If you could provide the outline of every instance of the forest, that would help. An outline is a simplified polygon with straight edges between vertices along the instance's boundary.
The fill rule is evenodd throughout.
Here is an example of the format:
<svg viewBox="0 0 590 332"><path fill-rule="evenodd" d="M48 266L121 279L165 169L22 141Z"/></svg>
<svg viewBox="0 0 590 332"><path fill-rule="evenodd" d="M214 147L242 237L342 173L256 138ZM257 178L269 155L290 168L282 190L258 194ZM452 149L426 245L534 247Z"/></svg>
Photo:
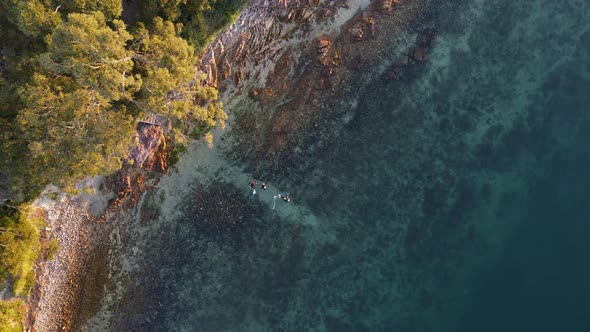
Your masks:
<svg viewBox="0 0 590 332"><path fill-rule="evenodd" d="M42 241L40 235L43 224L42 216L29 204L50 183L68 192L81 179L98 175L108 175L119 169L129 153L138 121L155 116L165 116L172 125L170 139L178 144L199 138L227 119L214 88L202 85L203 76L194 68L199 54L216 33L235 19L247 0L111 0L101 1L79 0L0 0L0 142L2 154L0 161L0 279L3 289L8 284L14 297L10 300L0 302L0 330L20 330L20 317L24 309L24 300L34 283L33 266L38 259L47 259L55 244Z"/></svg>

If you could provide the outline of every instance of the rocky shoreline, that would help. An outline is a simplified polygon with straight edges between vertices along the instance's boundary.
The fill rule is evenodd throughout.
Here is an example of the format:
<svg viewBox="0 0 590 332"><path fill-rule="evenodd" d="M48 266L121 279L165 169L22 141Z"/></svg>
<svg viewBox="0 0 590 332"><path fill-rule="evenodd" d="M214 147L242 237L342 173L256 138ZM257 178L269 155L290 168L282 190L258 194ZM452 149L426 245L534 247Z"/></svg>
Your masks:
<svg viewBox="0 0 590 332"><path fill-rule="evenodd" d="M81 206L79 202L64 199L59 202L40 202L40 206L44 208L47 213L46 223L49 230L49 238L57 238L60 247L52 260L37 263L37 283L29 299L29 311L25 320L25 330L36 331L47 331L70 330L77 313L76 309L80 301L84 269L89 265L88 259L93 236L94 238L97 230L93 229L93 219Z"/></svg>
<svg viewBox="0 0 590 332"><path fill-rule="evenodd" d="M341 99L346 103L354 99L353 91L366 83L364 76L374 76L378 72L387 80L403 80L410 67L424 62L434 42L435 29L418 26L414 34L401 33L397 36L378 32L411 25L425 13L429 1L406 1L388 0L368 1L280 0L276 6L269 6L267 1L255 0L246 8L236 23L209 45L199 66L206 75L206 83L219 89L222 99L230 110L230 123L234 134L228 144L240 154L240 158L275 172L280 172L280 164L297 162L297 148L327 134L334 118L340 121L346 116L346 107L338 114L328 113L323 101ZM63 198L60 202L40 201L38 205L46 210L51 234L59 240L60 248L54 260L39 264L36 286L29 301L30 308L26 321L27 329L33 331L70 330L79 325L91 330L83 321L88 320L99 310L102 294L101 283L107 283L94 274L109 274L106 259L120 254L121 248L109 252L119 233L111 222L116 219L130 219L122 210L132 209L146 189L153 188L156 181L146 181L144 171L132 168L118 175L110 190L95 184L99 194L94 196L83 196L73 200ZM154 137L145 144L150 149L137 151L136 156L141 156L138 165L149 164L149 171L164 171L168 168L162 161L166 145L161 133L154 135L143 128L145 137ZM231 108L237 100L251 99L269 116L252 124L247 121L236 123ZM107 215L101 215L110 202L122 207L107 210ZM389 65L383 66L384 57L391 59ZM95 269L89 267L94 263L101 265ZM249 144L253 141L266 142L262 144ZM128 236L133 237L133 231L127 230Z"/></svg>
<svg viewBox="0 0 590 332"><path fill-rule="evenodd" d="M317 329L340 330L370 330L364 323L378 321L377 330L419 330L417 320L432 321L437 329L449 323L441 308L467 294L462 278L454 286L451 275L470 264L463 245L475 244L489 256L494 247L478 234L488 223L498 229L495 213L527 198L517 196L520 174L501 176L516 152L494 152L493 141L476 148L477 154L466 158L472 146L465 146L476 119L492 119L506 113L490 107L487 115L443 114L464 105L471 114L482 111L471 107L481 103L480 96L466 98L488 83L501 87L502 80L490 80L496 70L486 71L483 61L432 63L427 80L417 80L436 42L444 44L448 26L441 29L433 15L445 15L450 26L463 1L455 2L448 11L435 11L447 4L442 1L415 0L335 1L278 1L276 5L254 0L234 25L209 46L199 67L207 74L206 82L218 88L230 117L228 135L216 136L215 151L230 157L197 162L213 154L203 145L188 152L177 173L163 176L157 186L144 171L130 168L120 174L101 199L39 203L49 212L50 227L62 246L54 261L39 265L39 286L33 293L27 327L32 330L148 330L170 321L189 331L196 321L203 330L219 330L245 322L250 330L297 330L295 322L318 321ZM342 210L343 217L370 215L376 217L356 227L326 218L319 221L332 224L333 244L318 236L325 225L265 222L267 245L256 248L259 232L243 232L252 220L240 219L245 214L255 220L268 209L262 196L254 198L246 191L249 177L269 179L275 191L287 175L290 189L305 181L303 188L335 189L307 195L308 216L325 209ZM334 161L345 170L339 178L328 178L305 164L306 159L339 156L327 153L326 141L340 143L338 148L352 152ZM390 124L368 138L359 134L355 150L341 137L358 133L339 129L354 127L356 122L365 122L365 134L373 132L372 121ZM476 88L453 92L443 90L432 96L430 83L452 86L455 79L471 79ZM381 183L375 175L374 156L382 152L388 158L377 167L401 174ZM487 25L476 32L490 54L505 36L496 36L497 42L490 44ZM469 207L478 198L485 207L482 220L471 220ZM377 89L358 103L358 92L383 83L388 90ZM103 219L92 217L112 200L118 203ZM388 306L383 318L373 311L363 313L363 322L352 322L352 316ZM295 276L293 265L313 262L313 268L296 270L309 276ZM210 175L212 179L186 192L184 186ZM298 166L297 175L281 174L284 164ZM447 104L449 97L467 99L471 104ZM209 232L220 237L198 243L198 237ZM273 319L266 325L255 325L259 314ZM331 195L316 206L311 201L326 192ZM304 298L299 307L288 299L291 294ZM371 193L355 195L359 185L371 188ZM209 167L219 160L239 166ZM488 172L473 184L461 178L481 175ZM315 294L323 288L332 290L333 297ZM361 157L357 169L350 162L356 152ZM450 79L438 66L457 71ZM390 98L389 104L371 105L371 101ZM301 239L304 232L314 232L308 243ZM193 313L198 321L180 320ZM147 163L161 169L166 166L156 161ZM383 204L381 194L397 206ZM515 61L513 69L532 60ZM517 133L510 140L520 140L527 135ZM489 160L475 164L481 153ZM232 255L250 249L250 256ZM440 119L425 118L436 111ZM193 283L175 285L170 283L188 280ZM495 188L510 183L505 192ZM186 304L202 295L205 300ZM280 326L281 317L293 314ZM301 257L315 253L315 260ZM365 302L358 299L371 291ZM117 187L118 194L105 194ZM526 68L544 68L534 63ZM436 110L427 109L435 101ZM420 125L427 119L432 125ZM505 161L496 158L505 153ZM446 43L458 42L452 37Z"/></svg>
<svg viewBox="0 0 590 332"><path fill-rule="evenodd" d="M143 193L147 190L153 189L161 173L167 170L167 156L169 152L164 131L160 125L141 123L137 127L138 143L131 151L130 158L137 167L127 164L117 173L109 177L100 177L77 184L81 188L90 189L91 193L83 193L73 197L62 195L57 197L50 190L33 204L45 210L46 229L44 229L45 237L49 240L56 239L60 247L52 260L38 262L36 266L36 284L27 300L28 308L24 321L25 331L65 331L74 330L82 322L92 317L100 307L103 290L108 280L108 260L115 220L124 219L128 211L134 208Z"/></svg>
<svg viewBox="0 0 590 332"><path fill-rule="evenodd" d="M242 112L242 121L233 128L233 145L241 159L277 175L285 164L301 163L297 156L302 147L313 148L320 139L331 133L335 122L347 123L348 111L355 102L356 95L372 78L381 76L386 81L406 81L417 66L425 63L436 38L436 26L422 24L424 17L429 14L429 6L440 6L437 1L420 0L412 1L377 0L373 1L307 1L307 7L292 6L288 0L280 3L285 7L269 9L263 6L264 1L254 2L253 15L246 15L208 47L200 67L207 75L207 83L220 89L226 101L247 97L254 101L259 113ZM339 99L344 106L338 111L328 105ZM251 144L252 140L264 144ZM241 109L232 109L237 113Z"/></svg>

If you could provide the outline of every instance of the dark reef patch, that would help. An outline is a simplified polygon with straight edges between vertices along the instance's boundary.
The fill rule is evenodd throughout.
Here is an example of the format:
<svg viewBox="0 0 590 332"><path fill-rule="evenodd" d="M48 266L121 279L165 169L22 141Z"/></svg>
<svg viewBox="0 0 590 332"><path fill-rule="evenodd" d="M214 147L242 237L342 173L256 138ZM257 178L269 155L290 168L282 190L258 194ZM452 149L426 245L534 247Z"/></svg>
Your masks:
<svg viewBox="0 0 590 332"><path fill-rule="evenodd" d="M186 198L182 209L184 216L178 222L192 225L197 233L222 232L232 232L237 230L257 211L256 207L250 202L246 201L243 193L234 186L227 183L217 181L200 188L195 188ZM258 210L263 210L259 206Z"/></svg>

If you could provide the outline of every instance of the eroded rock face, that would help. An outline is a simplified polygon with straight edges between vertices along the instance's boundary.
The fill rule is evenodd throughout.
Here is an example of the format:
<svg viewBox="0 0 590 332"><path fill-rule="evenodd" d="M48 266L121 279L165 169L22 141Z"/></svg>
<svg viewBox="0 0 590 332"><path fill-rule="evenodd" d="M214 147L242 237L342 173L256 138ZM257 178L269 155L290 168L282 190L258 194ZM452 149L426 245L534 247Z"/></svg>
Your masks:
<svg viewBox="0 0 590 332"><path fill-rule="evenodd" d="M117 172L114 178L114 189L116 196L111 203L112 206L122 206L126 208L130 208L136 204L140 197L146 189L145 180L145 176L140 169L129 167L125 167Z"/></svg>
<svg viewBox="0 0 590 332"><path fill-rule="evenodd" d="M335 100L351 101L371 77L380 76L387 80L400 80L413 71L405 69L424 63L434 43L435 28L421 27L420 21L430 4L429 0L402 1L398 0L380 0L355 2L326 0L291 1L286 0L270 5L265 1L254 1L241 16L237 23L220 36L205 52L200 65L202 70L209 75L205 83L218 87L224 101L249 96L265 114L264 119L251 113L235 124L231 131L241 138L235 141L243 159L256 163L265 163L264 168L279 171L287 163L298 163L295 150L314 144L329 131L329 122L341 115L338 108L327 104ZM399 36L383 31L399 31Z"/></svg>
<svg viewBox="0 0 590 332"><path fill-rule="evenodd" d="M355 16L346 29L347 37L352 40L359 41L369 38L373 36L375 32L375 19L372 15L372 13L367 14L367 13L360 12L359 14Z"/></svg>
<svg viewBox="0 0 590 332"><path fill-rule="evenodd" d="M169 148L166 135L165 124L160 124L141 122L137 125L137 145L132 148L128 162L115 174L113 180L114 190L116 197L109 203L113 206L121 206L129 208L135 205L147 187L150 187L157 178L151 175L162 173L166 173L168 166L168 156L171 149Z"/></svg>
<svg viewBox="0 0 590 332"><path fill-rule="evenodd" d="M137 127L137 132L138 144L131 150L130 159L133 160L133 165L150 172L166 173L168 166L167 160L169 151L164 130L161 125L140 122Z"/></svg>
<svg viewBox="0 0 590 332"><path fill-rule="evenodd" d="M201 60L200 68L206 75L205 84L225 90L234 85L239 86L243 83L251 83L259 79L265 80L259 72L267 72L269 68L264 68L266 63L273 67L270 63L286 52L285 48L291 40L301 38L313 40L314 36L310 35L310 25L333 20L339 9L345 5L346 1L342 0L283 0L270 3L264 0L254 0L241 16L237 23L220 36L217 40L208 47ZM248 76L247 70L258 75L249 82L243 79Z"/></svg>

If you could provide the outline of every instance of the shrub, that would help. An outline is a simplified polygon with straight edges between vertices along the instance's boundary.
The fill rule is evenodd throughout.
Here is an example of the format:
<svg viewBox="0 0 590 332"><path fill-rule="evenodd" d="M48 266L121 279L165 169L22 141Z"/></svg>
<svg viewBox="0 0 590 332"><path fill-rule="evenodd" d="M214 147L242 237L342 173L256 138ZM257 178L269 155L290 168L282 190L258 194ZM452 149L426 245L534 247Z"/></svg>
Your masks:
<svg viewBox="0 0 590 332"><path fill-rule="evenodd" d="M5 301L0 299L0 332L10 332L23 331L22 321L22 317L25 311L25 305L22 299L12 299Z"/></svg>
<svg viewBox="0 0 590 332"><path fill-rule="evenodd" d="M57 239L54 238L50 240L48 245L47 256L46 260L52 260L59 249L59 243Z"/></svg>
<svg viewBox="0 0 590 332"><path fill-rule="evenodd" d="M27 205L22 205L18 210L11 208L3 207L0 219L0 276L5 277L10 274L15 279L12 288L14 295L27 295L29 291L34 284L34 265L41 252L40 237L40 230L44 223L40 209L35 209Z"/></svg>

